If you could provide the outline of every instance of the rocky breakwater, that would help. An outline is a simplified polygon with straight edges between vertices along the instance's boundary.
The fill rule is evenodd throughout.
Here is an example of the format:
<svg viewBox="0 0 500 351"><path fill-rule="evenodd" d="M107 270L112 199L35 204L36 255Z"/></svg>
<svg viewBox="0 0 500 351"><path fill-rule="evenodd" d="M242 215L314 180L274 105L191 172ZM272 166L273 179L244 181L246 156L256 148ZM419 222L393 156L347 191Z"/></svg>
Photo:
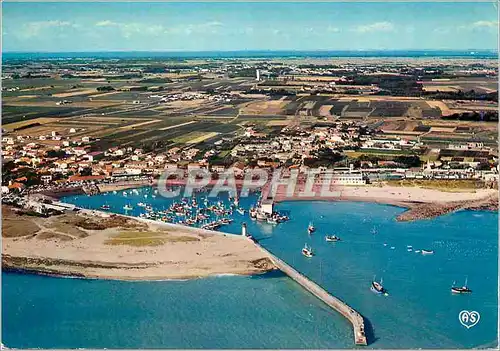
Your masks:
<svg viewBox="0 0 500 351"><path fill-rule="evenodd" d="M407 203L408 210L397 217L397 221L410 221L422 219L433 218L445 214L461 210L483 210L498 211L498 204L499 200L497 195L491 195L485 198L463 201L440 202L418 203Z"/></svg>

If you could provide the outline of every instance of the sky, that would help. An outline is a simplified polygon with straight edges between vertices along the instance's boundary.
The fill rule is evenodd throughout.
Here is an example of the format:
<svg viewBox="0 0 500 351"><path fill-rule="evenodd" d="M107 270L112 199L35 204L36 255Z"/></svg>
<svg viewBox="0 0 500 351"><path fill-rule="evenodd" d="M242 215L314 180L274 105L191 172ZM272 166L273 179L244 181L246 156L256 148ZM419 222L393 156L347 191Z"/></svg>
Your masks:
<svg viewBox="0 0 500 351"><path fill-rule="evenodd" d="M204 2L198 3L94 2L82 3L72 2L62 3L4 2L2 6L2 48L4 52L80 52L111 51L213 51L258 50L442 50L498 49L498 12L495 3L404 3L384 2L350 3L346 2L328 3L261 3L224 3Z"/></svg>

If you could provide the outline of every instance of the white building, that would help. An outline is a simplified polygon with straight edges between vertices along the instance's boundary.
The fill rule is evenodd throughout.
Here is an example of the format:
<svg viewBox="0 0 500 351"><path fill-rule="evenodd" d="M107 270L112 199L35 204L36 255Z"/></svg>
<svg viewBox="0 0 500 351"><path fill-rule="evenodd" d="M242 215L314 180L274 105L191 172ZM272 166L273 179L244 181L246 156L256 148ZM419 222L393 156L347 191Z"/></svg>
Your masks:
<svg viewBox="0 0 500 351"><path fill-rule="evenodd" d="M340 174L334 174L332 178L332 184L341 185L366 185L366 181L363 177L361 173L342 173Z"/></svg>

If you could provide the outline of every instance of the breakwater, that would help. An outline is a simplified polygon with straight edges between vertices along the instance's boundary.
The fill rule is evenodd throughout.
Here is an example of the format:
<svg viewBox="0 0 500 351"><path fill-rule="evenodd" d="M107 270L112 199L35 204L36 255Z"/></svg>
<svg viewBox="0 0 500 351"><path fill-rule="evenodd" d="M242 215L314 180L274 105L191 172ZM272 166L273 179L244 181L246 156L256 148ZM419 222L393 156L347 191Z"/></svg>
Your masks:
<svg viewBox="0 0 500 351"><path fill-rule="evenodd" d="M308 291L329 306L344 316L353 325L354 341L356 345L365 346L369 344L365 333L365 325L364 318L355 310L344 302L328 293L327 291L297 271L292 267L271 253L260 245L256 243L259 248L268 254L275 266Z"/></svg>

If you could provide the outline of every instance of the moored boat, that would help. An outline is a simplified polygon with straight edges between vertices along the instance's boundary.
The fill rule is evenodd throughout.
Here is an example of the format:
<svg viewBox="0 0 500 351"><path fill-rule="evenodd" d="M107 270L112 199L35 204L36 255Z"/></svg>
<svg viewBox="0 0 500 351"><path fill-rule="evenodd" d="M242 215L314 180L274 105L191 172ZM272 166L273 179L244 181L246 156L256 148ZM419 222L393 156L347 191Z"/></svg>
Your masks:
<svg viewBox="0 0 500 351"><path fill-rule="evenodd" d="M312 248L308 247L306 243L304 247L302 250L302 254L306 257L311 258L314 254L312 250Z"/></svg>
<svg viewBox="0 0 500 351"><path fill-rule="evenodd" d="M388 295L387 292L387 290L383 287L382 282L382 278L379 283L374 278L371 284L370 289L373 292L377 294L381 294Z"/></svg>
<svg viewBox="0 0 500 351"><path fill-rule="evenodd" d="M258 211L256 215L256 219L262 221L266 221L268 217L267 216L265 213Z"/></svg>
<svg viewBox="0 0 500 351"><path fill-rule="evenodd" d="M122 208L125 210L131 210L134 208L130 205L126 205Z"/></svg>
<svg viewBox="0 0 500 351"><path fill-rule="evenodd" d="M314 232L315 232L316 229L312 223L309 223L308 229L308 233L311 234Z"/></svg>
<svg viewBox="0 0 500 351"><path fill-rule="evenodd" d="M110 208L110 206L106 204L102 205L100 208L103 210L109 210Z"/></svg>
<svg viewBox="0 0 500 351"><path fill-rule="evenodd" d="M432 250L428 250L422 249L421 252L423 255L429 255L434 254L434 251Z"/></svg>
<svg viewBox="0 0 500 351"><path fill-rule="evenodd" d="M467 283L468 279L466 278L464 285L461 287L455 286L455 281L453 284L451 288L451 292L457 294L473 293L472 292L472 290L468 288Z"/></svg>
<svg viewBox="0 0 500 351"><path fill-rule="evenodd" d="M335 235L328 235L324 237L327 242L336 242L341 240L340 237L339 237Z"/></svg>
<svg viewBox="0 0 500 351"><path fill-rule="evenodd" d="M241 208L239 208L236 210L240 215L244 215L245 214L245 210Z"/></svg>

